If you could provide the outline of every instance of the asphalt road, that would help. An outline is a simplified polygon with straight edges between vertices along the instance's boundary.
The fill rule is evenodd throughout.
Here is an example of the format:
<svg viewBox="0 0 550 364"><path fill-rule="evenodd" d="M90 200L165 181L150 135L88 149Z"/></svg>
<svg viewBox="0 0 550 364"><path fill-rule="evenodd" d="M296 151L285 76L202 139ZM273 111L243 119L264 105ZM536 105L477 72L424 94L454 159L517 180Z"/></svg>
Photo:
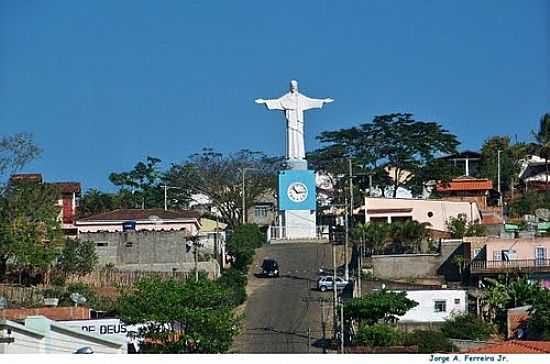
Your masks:
<svg viewBox="0 0 550 364"><path fill-rule="evenodd" d="M242 332L235 340L232 351L240 353L319 353L323 351L322 346L321 300L332 300L332 292L321 293L315 289L320 267L332 267L331 245L318 243L304 243L302 244L284 244L268 246L257 250L255 261L249 272L248 297L244 312L245 320L242 326ZM279 278L260 278L253 275L259 271L258 267L266 256L274 258L279 262L281 274ZM325 337L332 338L332 302L323 302L323 314L325 322ZM341 254L338 250L337 261L342 263Z"/></svg>

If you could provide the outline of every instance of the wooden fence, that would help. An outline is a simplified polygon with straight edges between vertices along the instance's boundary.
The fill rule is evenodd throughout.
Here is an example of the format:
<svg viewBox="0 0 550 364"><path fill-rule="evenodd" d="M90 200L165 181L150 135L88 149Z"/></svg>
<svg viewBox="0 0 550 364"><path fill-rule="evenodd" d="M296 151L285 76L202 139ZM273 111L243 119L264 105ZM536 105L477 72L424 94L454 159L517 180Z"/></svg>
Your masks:
<svg viewBox="0 0 550 364"><path fill-rule="evenodd" d="M66 284L77 283L83 283L95 288L118 287L133 287L141 278L157 277L161 279L166 279L173 278L184 279L193 276L194 273L186 272L152 272L130 271L103 270L101 271L96 271L84 276L73 276L67 279ZM209 278L214 278L210 275L214 275L209 273Z"/></svg>
<svg viewBox="0 0 550 364"><path fill-rule="evenodd" d="M0 297L6 298L9 306L15 305L28 307L35 306L39 306L43 305L44 293L44 288L36 287L27 287L14 285L10 285L0 284Z"/></svg>

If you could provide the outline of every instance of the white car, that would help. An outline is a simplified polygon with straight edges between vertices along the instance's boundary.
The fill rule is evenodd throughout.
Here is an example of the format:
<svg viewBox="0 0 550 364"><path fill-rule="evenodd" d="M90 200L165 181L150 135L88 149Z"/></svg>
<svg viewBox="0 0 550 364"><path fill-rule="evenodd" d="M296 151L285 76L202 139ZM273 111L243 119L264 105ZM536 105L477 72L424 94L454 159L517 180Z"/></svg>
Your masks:
<svg viewBox="0 0 550 364"><path fill-rule="evenodd" d="M324 292L328 290L333 290L333 276L323 276L318 279L317 283L318 289L322 292ZM344 279L344 278L336 276L336 288L339 290L344 289L349 283L350 282Z"/></svg>

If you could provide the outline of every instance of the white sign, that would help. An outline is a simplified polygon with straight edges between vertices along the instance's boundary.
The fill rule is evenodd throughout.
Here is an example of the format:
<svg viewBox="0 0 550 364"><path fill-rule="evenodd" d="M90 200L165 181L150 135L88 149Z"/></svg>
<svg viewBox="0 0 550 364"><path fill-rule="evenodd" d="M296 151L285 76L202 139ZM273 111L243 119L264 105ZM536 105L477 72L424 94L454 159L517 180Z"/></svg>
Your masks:
<svg viewBox="0 0 550 364"><path fill-rule="evenodd" d="M82 331L108 337L114 337L124 339L129 343L136 343L136 339L128 336L129 333L133 333L137 335L140 325L127 325L119 319L99 319L97 320L88 320L66 321L59 321L59 323L72 328L77 328Z"/></svg>

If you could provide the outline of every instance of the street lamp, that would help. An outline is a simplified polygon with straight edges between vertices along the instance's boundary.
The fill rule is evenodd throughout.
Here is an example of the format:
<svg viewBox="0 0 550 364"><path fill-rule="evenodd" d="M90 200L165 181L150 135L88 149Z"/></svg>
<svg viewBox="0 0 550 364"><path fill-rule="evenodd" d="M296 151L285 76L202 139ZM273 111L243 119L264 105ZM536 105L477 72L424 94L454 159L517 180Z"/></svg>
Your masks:
<svg viewBox="0 0 550 364"><path fill-rule="evenodd" d="M243 167L238 169L241 171L242 179L242 224L246 224L246 211L245 206L246 208L245 199L245 179L246 171L249 170L258 170L257 168L247 167Z"/></svg>
<svg viewBox="0 0 550 364"><path fill-rule="evenodd" d="M161 186L164 190L164 208L165 212L167 209L167 193L168 189L180 189L180 187L173 187L165 185L161 185Z"/></svg>

